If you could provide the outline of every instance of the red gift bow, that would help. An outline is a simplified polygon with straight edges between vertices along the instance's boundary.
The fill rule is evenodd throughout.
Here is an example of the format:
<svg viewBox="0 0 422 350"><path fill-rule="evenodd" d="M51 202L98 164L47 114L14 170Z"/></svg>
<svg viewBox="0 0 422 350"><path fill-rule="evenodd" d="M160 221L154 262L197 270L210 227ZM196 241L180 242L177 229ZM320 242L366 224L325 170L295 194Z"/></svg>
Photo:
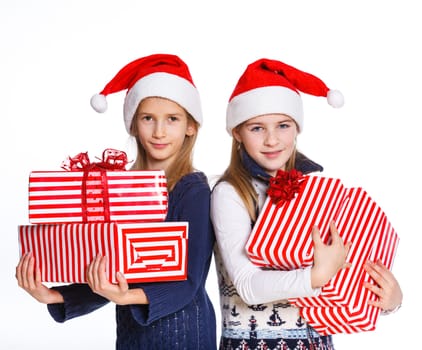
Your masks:
<svg viewBox="0 0 422 350"><path fill-rule="evenodd" d="M269 187L267 193L273 203L277 205L282 205L284 202L289 201L295 198L296 194L300 192L304 178L302 173L295 169L289 170L291 171L278 170L275 176L270 178Z"/></svg>
<svg viewBox="0 0 422 350"><path fill-rule="evenodd" d="M91 163L88 156L88 152L82 152L73 157L69 157L63 162L61 167L65 170L70 171L83 171L84 175L83 176L81 192L82 196L82 204L83 222L90 222L88 214L90 207L88 203L88 197L92 198L93 194L87 194L87 181L89 178L89 173L92 171L100 172L101 182L101 188L100 192L96 193L95 198L101 202L104 212L104 222L110 222L110 213L108 184L106 171L124 171L128 162L126 153L122 151L108 148L103 151L101 162L97 162Z"/></svg>
<svg viewBox="0 0 422 350"><path fill-rule="evenodd" d="M103 151L102 157L100 162L91 163L88 156L88 152L82 152L73 157L69 157L63 162L61 167L65 170L70 171L79 171L102 170L114 170L119 171L124 170L128 162L126 152L110 148L108 148Z"/></svg>

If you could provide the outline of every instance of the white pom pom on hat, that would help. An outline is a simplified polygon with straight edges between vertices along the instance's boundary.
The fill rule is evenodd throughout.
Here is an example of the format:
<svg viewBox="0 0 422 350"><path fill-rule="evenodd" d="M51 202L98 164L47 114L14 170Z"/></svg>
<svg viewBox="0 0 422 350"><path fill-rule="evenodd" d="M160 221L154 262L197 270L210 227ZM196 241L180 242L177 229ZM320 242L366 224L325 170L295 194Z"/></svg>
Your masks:
<svg viewBox="0 0 422 350"><path fill-rule="evenodd" d="M95 94L90 101L92 108L99 113L104 113L107 109L107 95L125 90L127 90L123 108L125 126L128 133L130 133L131 124L139 104L142 100L148 97L161 97L169 99L175 102L185 109L201 126L202 122L202 111L199 93L194 83L186 63L177 56L168 54L155 54L132 61L122 68L100 93Z"/></svg>
<svg viewBox="0 0 422 350"><path fill-rule="evenodd" d="M90 103L92 107L95 111L99 113L103 113L107 110L108 106L107 101L105 96L101 94L96 94L94 95L93 95L90 101Z"/></svg>
<svg viewBox="0 0 422 350"><path fill-rule="evenodd" d="M240 78L229 100L226 116L226 129L231 136L233 128L250 119L260 115L281 113L289 116L296 121L299 128L299 132L303 130L304 121L303 104L300 92L316 96L325 97L331 106L337 108L342 107L344 103L344 98L341 92L337 90L330 90L322 80L311 74L302 71L284 63L276 60L262 58L248 65L246 69Z"/></svg>
<svg viewBox="0 0 422 350"><path fill-rule="evenodd" d="M329 90L327 94L327 98L328 104L335 108L339 108L343 107L344 103L344 97L342 93L340 91L336 90Z"/></svg>

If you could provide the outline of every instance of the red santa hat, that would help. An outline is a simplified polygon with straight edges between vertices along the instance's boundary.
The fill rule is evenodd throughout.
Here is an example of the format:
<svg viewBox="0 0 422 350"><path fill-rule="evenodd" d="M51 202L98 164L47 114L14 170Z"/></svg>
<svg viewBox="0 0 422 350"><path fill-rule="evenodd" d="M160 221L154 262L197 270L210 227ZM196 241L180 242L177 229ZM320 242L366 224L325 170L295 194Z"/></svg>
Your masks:
<svg viewBox="0 0 422 350"><path fill-rule="evenodd" d="M106 95L128 89L124 102L124 120L127 132L130 132L132 120L140 102L147 97L161 97L169 99L177 103L182 107L200 124L202 124L202 112L200 99L198 91L195 86L187 65L178 56L166 54L156 54L140 58L124 66L99 94L95 94L91 99L90 104L97 112L102 113L107 110L107 104Z"/></svg>
<svg viewBox="0 0 422 350"><path fill-rule="evenodd" d="M338 90L331 90L326 86L324 82L315 76L297 69L282 62L263 58L251 63L240 78L229 100L226 116L226 127L230 136L233 128L246 121L251 118L261 115L279 113L288 115L295 120L299 128L299 133L303 128L303 106L301 97L298 91L316 96L326 97L329 104L334 107L341 107L344 103L343 95Z"/></svg>

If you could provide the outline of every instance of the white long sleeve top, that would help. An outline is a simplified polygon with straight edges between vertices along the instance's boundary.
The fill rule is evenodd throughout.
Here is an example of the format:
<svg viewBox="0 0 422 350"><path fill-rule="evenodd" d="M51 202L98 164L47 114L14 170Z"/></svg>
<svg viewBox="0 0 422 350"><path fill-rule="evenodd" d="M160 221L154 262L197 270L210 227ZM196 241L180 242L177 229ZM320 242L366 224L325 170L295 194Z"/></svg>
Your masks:
<svg viewBox="0 0 422 350"><path fill-rule="evenodd" d="M319 295L320 289L312 289L311 284L310 267L291 271L284 271L263 269L253 264L246 255L245 245L251 231L251 221L246 208L233 186L226 182L221 182L213 189L211 203L211 216L215 231L218 249L228 275L241 298L248 304L256 304L272 302L293 297L314 296ZM266 197L266 184L254 179L253 184L259 196L259 208L261 209Z"/></svg>
<svg viewBox="0 0 422 350"><path fill-rule="evenodd" d="M221 336L231 338L242 337L251 330L252 324L254 329L270 338L295 337L306 337L306 322L300 318L299 310L288 303L287 298L294 297L316 296L320 293L320 289L312 289L311 284L310 268L287 271L264 269L253 264L246 254L245 245L251 231L251 221L246 208L233 186L226 182L221 182L216 185L212 193L211 202L211 217L214 227L217 244L215 251L215 259L219 282L221 314L223 324ZM266 198L267 184L254 178L253 184L259 196L259 209L261 209Z"/></svg>

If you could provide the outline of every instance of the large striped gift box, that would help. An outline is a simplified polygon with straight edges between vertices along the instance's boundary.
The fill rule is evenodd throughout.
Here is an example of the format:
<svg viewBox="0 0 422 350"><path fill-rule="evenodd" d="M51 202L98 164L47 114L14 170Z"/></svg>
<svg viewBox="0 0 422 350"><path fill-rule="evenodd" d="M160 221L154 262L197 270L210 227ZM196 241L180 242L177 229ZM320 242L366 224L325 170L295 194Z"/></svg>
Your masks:
<svg viewBox="0 0 422 350"><path fill-rule="evenodd" d="M363 287L363 283L367 281L373 284L373 282L367 273L363 273L363 278L354 289L354 301L347 305L337 306L318 306L328 304L326 299L331 298L322 294L320 296L308 298L296 298L290 299L291 303L299 307L301 315L315 329L321 334L326 335L340 333L352 333L375 330L377 321L380 314L380 309L367 304L369 300L376 300L377 297L367 289ZM387 268L391 269L398 244L399 239L396 233L391 229L385 234L377 235L371 254L369 258L374 261L380 260Z"/></svg>
<svg viewBox="0 0 422 350"><path fill-rule="evenodd" d="M298 306L308 307L315 306L326 306L330 307L345 306L355 308L362 302L360 293L362 289L363 282L369 278L363 267L367 260L375 261L380 260L391 270L394 258L397 248L399 240L398 236L394 229L384 215L372 231L358 229L354 232L361 232L345 239L352 242L347 260L352 264L350 268L340 270L321 290L321 294L317 297L290 299Z"/></svg>
<svg viewBox="0 0 422 350"><path fill-rule="evenodd" d="M311 266L313 261L313 246L311 234L313 226L317 226L320 230L323 242L329 243L329 222L334 220L341 236L345 242L353 242L347 259L352 264L351 268L339 271L322 290L320 297L291 299L290 302L301 308L305 319L310 320L311 315L317 315L315 311L325 314L335 311L342 312L345 320L350 313L355 314L358 309L361 319L364 312L366 322L369 318L368 313L372 312L371 327L373 327L378 313L365 305L368 297L375 297L362 288L363 281L369 278L362 265L369 259L373 260L384 249L386 265L391 268L398 242L398 236L382 210L362 188L346 188L339 179L316 176L303 176L295 194L291 199L277 203L269 195L246 244L246 250L252 262L260 266L288 270ZM339 328L343 331L359 328ZM332 332L336 328L332 327L326 332ZM319 320L324 324L325 320L322 316ZM350 317L347 322L353 323ZM366 329L371 328L366 324Z"/></svg>
<svg viewBox="0 0 422 350"><path fill-rule="evenodd" d="M43 282L86 283L86 268L96 255L100 254L108 257L108 264L107 271L109 280L113 283L117 282L115 275L117 271L121 271L129 282L147 282L185 280L187 276L188 232L188 222L131 223L99 222L95 223L75 223L31 225L22 225L18 227L20 256L31 251L34 255L36 263L41 269L41 276Z"/></svg>
<svg viewBox="0 0 422 350"><path fill-rule="evenodd" d="M34 171L29 174L29 219L31 224L79 222L105 222L109 221L126 222L149 222L162 221L166 218L168 197L165 174L163 170L151 171L108 171L93 170L89 171Z"/></svg>

